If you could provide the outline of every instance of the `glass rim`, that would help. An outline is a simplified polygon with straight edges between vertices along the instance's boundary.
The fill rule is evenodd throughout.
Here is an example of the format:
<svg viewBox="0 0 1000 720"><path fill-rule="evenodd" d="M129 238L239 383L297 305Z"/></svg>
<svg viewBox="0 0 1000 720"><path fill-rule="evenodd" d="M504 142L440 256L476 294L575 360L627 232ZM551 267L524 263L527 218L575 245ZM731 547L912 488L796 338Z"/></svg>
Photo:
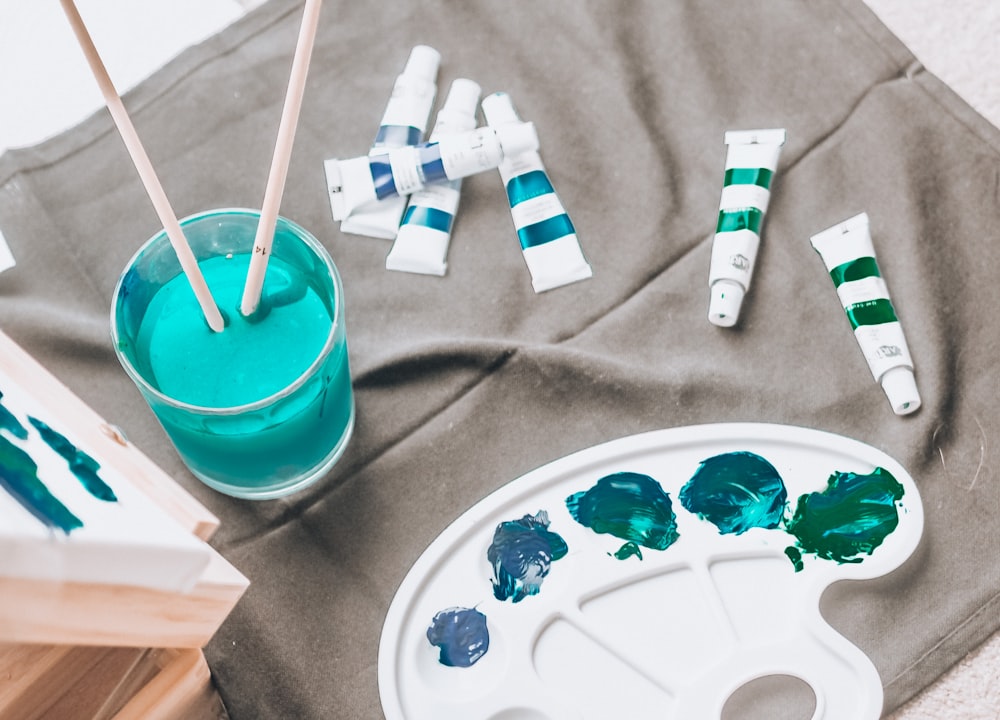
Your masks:
<svg viewBox="0 0 1000 720"><path fill-rule="evenodd" d="M168 395L152 385L135 367L131 361L119 348L120 338L117 319L122 286L129 269L133 267L143 253L160 241L170 242L163 227L140 246L125 265L115 285L110 312L110 327L113 349L120 363L133 381L146 393L172 408L206 416L223 416L238 415L264 408L290 395L303 386L332 352L337 334L344 317L343 298L343 287L339 273L329 253L314 235L297 223L279 214L277 222L289 226L295 237L311 250L314 255L321 260L329 272L334 292L334 310L331 326L323 346L313 361L296 379L277 391L253 402L223 407L205 406L179 400ZM199 212L180 219L179 223L182 228L195 222L222 215L260 218L260 210L245 208L221 208Z"/></svg>

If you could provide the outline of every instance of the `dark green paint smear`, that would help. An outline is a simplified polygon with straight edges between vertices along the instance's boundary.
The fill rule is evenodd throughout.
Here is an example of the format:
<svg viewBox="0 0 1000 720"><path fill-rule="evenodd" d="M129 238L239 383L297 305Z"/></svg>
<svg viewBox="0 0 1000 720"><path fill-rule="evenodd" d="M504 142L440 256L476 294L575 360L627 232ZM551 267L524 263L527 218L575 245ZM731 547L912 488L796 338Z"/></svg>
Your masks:
<svg viewBox="0 0 1000 720"><path fill-rule="evenodd" d="M62 457L66 460L71 471L91 495L98 499L108 502L116 502L117 498L111 487L106 484L98 475L100 465L90 456L77 448L62 435L51 428L43 422L29 416L29 421L36 429L46 443Z"/></svg>
<svg viewBox="0 0 1000 720"><path fill-rule="evenodd" d="M37 477L37 465L27 453L0 434L0 485L23 507L47 527L60 530L68 535L74 529L83 527L83 522L55 497Z"/></svg>
<svg viewBox="0 0 1000 720"><path fill-rule="evenodd" d="M743 451L717 455L703 461L692 477L679 492L679 500L688 511L714 524L722 534L741 534L753 528L777 528L782 520L787 500L787 491L779 473L766 459L754 453Z"/></svg>
<svg viewBox="0 0 1000 720"><path fill-rule="evenodd" d="M0 430L5 430L11 433L15 437L23 440L27 438L28 434L27 430L7 408L0 402ZM0 391L0 401L3 397L3 393Z"/></svg>
<svg viewBox="0 0 1000 720"><path fill-rule="evenodd" d="M640 554L629 548L629 543L663 551L679 538L676 520L669 496L657 481L647 475L628 472L621 472L603 477L589 490L573 494L566 499L567 508L575 520L598 533L610 534L628 542L614 554L621 559Z"/></svg>
<svg viewBox="0 0 1000 720"><path fill-rule="evenodd" d="M535 515L525 515L517 520L500 522L495 531L493 541L487 552L487 557L494 570L493 586L495 598L502 601L509 599L516 604L527 596L538 594L544 579L548 574L552 563L568 554L568 547L562 537L548 529L550 523L546 512L541 510Z"/></svg>
<svg viewBox="0 0 1000 720"><path fill-rule="evenodd" d="M800 496L793 517L787 522L787 530L796 538L798 547L786 552L797 570L801 570L801 551L841 563L861 563L864 555L871 555L896 528L899 520L897 504L903 496L904 488L887 470L878 467L869 475L860 475L850 472L836 472L831 475L826 490Z"/></svg>

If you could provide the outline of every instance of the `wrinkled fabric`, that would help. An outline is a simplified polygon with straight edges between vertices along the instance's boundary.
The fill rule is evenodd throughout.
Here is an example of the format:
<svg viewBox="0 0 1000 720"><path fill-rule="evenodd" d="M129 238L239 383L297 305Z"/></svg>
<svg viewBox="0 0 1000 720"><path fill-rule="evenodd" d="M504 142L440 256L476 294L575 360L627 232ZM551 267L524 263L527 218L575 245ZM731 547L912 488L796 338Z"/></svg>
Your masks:
<svg viewBox="0 0 1000 720"><path fill-rule="evenodd" d="M999 265L1000 134L925 70L860 1L511 2L429 0L410 4L325 2L281 211L312 231L330 251L343 276L358 424L346 454L324 480L290 498L256 503L216 495L190 476L114 356L108 332L109 305L118 272L159 223L111 121L104 110L52 141L0 157L0 226L19 264L0 277L0 326L222 519L213 544L251 580L251 587L205 652L232 720L263 718L380 718L376 657L383 619L396 589L415 559L459 514L508 481L568 453L636 432L704 423L754 421L814 427L864 441L895 457L916 478L927 515L923 542L908 563L884 579L836 584L823 598L824 617L874 660L885 685L887 712L927 685L1000 626L1000 478L995 463L1000 414L995 398L1000 361ZM535 121L546 165L594 270L594 278L541 294L533 293L497 172L466 179L444 279L385 271L386 241L342 234L330 217L322 161L367 153L393 83L413 45L423 43L440 50L439 99L458 76L510 94L523 119ZM301 15L296 2L272 0L232 27L181 56L127 95L126 104L179 217L212 207L260 207ZM911 349L924 406L912 416L896 417L867 368L810 236L864 210L869 214L878 259ZM736 329L719 329L707 323L708 269L722 183L727 129L787 128L751 288Z"/></svg>

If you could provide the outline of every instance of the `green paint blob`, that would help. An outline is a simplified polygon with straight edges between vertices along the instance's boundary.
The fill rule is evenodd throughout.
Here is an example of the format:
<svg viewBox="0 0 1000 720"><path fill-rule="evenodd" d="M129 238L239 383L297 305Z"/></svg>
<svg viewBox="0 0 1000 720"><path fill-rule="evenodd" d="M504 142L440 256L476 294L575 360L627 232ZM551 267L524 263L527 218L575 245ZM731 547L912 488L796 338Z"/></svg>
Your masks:
<svg viewBox="0 0 1000 720"><path fill-rule="evenodd" d="M83 527L83 522L49 491L45 485L37 476L37 465L27 452L16 446L0 434L0 485L24 508L47 527L60 530L67 535L74 529Z"/></svg>
<svg viewBox="0 0 1000 720"><path fill-rule="evenodd" d="M589 490L573 494L566 499L567 508L576 521L598 533L610 534L628 542L614 556L623 559L639 553L631 551L630 544L663 551L679 538L676 521L669 496L657 481L647 475L628 472L621 472L603 477Z"/></svg>
<svg viewBox="0 0 1000 720"><path fill-rule="evenodd" d="M752 528L777 528L782 521L787 500L787 491L780 475L768 461L755 453L744 451L717 455L703 461L692 477L679 492L679 500L688 511L714 524L722 534L741 534Z"/></svg>
<svg viewBox="0 0 1000 720"><path fill-rule="evenodd" d="M116 502L117 498L111 487L100 478L98 473L100 466L91 456L75 447L67 438L51 428L43 422L29 416L29 421L36 429L46 443L67 462L71 471L90 494L96 498L108 502Z"/></svg>
<svg viewBox="0 0 1000 720"><path fill-rule="evenodd" d="M899 520L897 503L903 498L904 488L886 469L878 467L870 475L836 472L831 475L826 490L800 496L793 516L787 523L788 532L795 536L800 551L841 563L861 563L864 555L871 555L896 528ZM786 551L798 571L802 563Z"/></svg>
<svg viewBox="0 0 1000 720"><path fill-rule="evenodd" d="M612 554L616 559L623 560L633 556L639 557L637 558L642 561L642 555L640 547L635 542L627 542L618 550Z"/></svg>

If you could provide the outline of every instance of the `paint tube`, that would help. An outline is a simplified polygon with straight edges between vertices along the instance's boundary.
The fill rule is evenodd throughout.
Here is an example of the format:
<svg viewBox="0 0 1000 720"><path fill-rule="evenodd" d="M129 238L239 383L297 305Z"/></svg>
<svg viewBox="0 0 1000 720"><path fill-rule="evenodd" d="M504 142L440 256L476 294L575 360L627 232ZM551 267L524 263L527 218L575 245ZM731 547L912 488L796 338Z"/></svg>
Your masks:
<svg viewBox="0 0 1000 720"><path fill-rule="evenodd" d="M716 326L731 327L737 322L745 294L749 289L760 241L761 226L769 204L771 183L786 134L784 129L732 131L724 133L727 152L724 180L716 231L713 243L709 281L710 288L709 321Z"/></svg>
<svg viewBox="0 0 1000 720"><path fill-rule="evenodd" d="M537 147L538 140L532 123L515 123L499 128L481 127L468 132L445 136L439 141L385 150L378 154L343 160L328 160L326 170L333 204L335 220L341 220L358 208L388 197L409 195L422 189L432 182L458 179L498 167L506 154L517 154Z"/></svg>
<svg viewBox="0 0 1000 720"><path fill-rule="evenodd" d="M525 261L531 275L533 289L538 293L589 278L594 272L584 256L573 225L563 205L554 190L544 165L536 148L529 148L520 153L507 155L499 166L499 172L506 191L513 221ZM507 93L497 92L483 99L482 106L488 125L500 129L515 125L521 121Z"/></svg>
<svg viewBox="0 0 1000 720"><path fill-rule="evenodd" d="M0 234L0 273L15 266L15 259L1 231Z"/></svg>
<svg viewBox="0 0 1000 720"><path fill-rule="evenodd" d="M436 79L440 63L440 53L427 45L417 45L412 49L403 71L395 80L391 95L386 105L377 134L369 154L377 154L387 148L415 145L423 141L436 93ZM390 240L395 238L407 200L401 197L391 197L342 217L341 228L343 232ZM330 197L334 217L344 214L333 207L337 197L331 192Z"/></svg>
<svg viewBox="0 0 1000 720"><path fill-rule="evenodd" d="M447 268L446 260L452 227L459 203L462 179L432 183L411 195L394 243L386 259L386 269L391 270L443 276ZM453 82L443 106L439 112L430 139L433 143L446 136L470 131L476 127L476 112L481 91L480 85L471 80L459 78Z"/></svg>
<svg viewBox="0 0 1000 720"><path fill-rule="evenodd" d="M811 237L811 243L822 259L833 281L842 305L854 331L855 336L874 378L882 387L895 413L901 415L912 413L920 407L921 401L914 377L914 366L902 328L890 299L887 285L881 276L871 238L868 214L862 213Z"/></svg>

